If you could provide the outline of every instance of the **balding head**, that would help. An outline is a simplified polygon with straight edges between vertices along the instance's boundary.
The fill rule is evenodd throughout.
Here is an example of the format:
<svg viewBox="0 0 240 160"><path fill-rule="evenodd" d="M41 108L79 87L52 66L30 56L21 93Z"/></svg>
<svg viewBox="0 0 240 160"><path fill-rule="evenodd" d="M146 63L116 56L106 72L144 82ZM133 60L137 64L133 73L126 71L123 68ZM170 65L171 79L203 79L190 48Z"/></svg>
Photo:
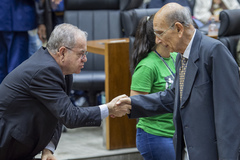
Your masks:
<svg viewBox="0 0 240 160"><path fill-rule="evenodd" d="M171 52L176 52L183 53L185 50L193 35L195 28L194 30L193 24L192 17L189 9L180 5L177 3L169 3L165 5L156 13L156 14L153 21L153 26L156 37L156 44L161 43L166 47L169 48L170 53Z"/></svg>
<svg viewBox="0 0 240 160"><path fill-rule="evenodd" d="M186 7L184 7L177 3L168 3L162 7L156 14L154 18L155 22L164 21L168 26L175 22L180 22L185 26L193 25L193 23L190 10Z"/></svg>

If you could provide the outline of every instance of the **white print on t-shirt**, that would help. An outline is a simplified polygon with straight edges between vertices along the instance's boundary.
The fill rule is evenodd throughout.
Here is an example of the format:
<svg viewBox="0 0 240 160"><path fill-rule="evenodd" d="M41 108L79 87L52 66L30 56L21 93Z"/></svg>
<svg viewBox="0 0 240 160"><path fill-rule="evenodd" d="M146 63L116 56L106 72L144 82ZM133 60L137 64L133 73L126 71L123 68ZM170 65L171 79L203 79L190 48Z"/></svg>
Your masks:
<svg viewBox="0 0 240 160"><path fill-rule="evenodd" d="M171 83L172 84L174 80L173 81L173 76L171 75L169 76L168 76L164 78L166 82L166 89L171 87Z"/></svg>

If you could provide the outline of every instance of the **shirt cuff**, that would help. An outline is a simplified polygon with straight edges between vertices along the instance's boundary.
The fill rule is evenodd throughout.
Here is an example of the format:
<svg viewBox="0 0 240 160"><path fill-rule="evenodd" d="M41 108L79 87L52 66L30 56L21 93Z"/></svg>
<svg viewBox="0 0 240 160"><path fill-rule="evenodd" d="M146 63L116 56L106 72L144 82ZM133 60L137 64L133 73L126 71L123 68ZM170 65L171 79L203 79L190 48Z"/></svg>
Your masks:
<svg viewBox="0 0 240 160"><path fill-rule="evenodd" d="M51 140L45 148L46 149L50 150L53 154L55 151L55 146Z"/></svg>
<svg viewBox="0 0 240 160"><path fill-rule="evenodd" d="M108 108L106 104L101 105L99 106L101 114L101 118L102 120L106 118L109 114L109 112Z"/></svg>

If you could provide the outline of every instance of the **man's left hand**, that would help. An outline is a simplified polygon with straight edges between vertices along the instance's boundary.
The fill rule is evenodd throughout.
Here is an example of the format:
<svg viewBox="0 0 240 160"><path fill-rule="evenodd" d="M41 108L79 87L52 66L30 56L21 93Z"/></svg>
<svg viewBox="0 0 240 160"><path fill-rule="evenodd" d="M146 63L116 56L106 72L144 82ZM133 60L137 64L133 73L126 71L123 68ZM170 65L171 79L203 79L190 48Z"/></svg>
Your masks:
<svg viewBox="0 0 240 160"><path fill-rule="evenodd" d="M41 160L57 160L54 156L50 150L46 149L45 148L42 152Z"/></svg>

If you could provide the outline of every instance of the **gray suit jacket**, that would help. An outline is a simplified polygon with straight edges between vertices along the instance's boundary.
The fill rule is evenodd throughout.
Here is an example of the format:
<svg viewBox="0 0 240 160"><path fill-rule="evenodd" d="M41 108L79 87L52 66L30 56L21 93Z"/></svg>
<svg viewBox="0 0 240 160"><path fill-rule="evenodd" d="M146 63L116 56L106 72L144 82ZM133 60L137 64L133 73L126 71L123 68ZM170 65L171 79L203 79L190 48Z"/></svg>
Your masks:
<svg viewBox="0 0 240 160"><path fill-rule="evenodd" d="M82 108L74 106L66 93L70 91L71 77L66 81L59 66L53 57L48 53L47 49L41 48L37 52L11 72L3 81L0 86L0 159L27 159L32 157L39 153L52 140L56 147L61 134L61 124L64 124L67 128L72 128L84 126L99 126L101 123L100 107L86 107ZM9 158L10 154L12 156L16 155L17 156ZM13 146L14 142L18 144Z"/></svg>
<svg viewBox="0 0 240 160"><path fill-rule="evenodd" d="M179 99L179 81L180 55L178 55L176 62L176 77L171 89L162 92L146 95L139 95L131 97L132 107L130 118L136 118L171 112L175 113L173 118L176 130L174 137L173 136L175 147L177 160L182 160L182 151L185 145L184 143L183 136L185 137L190 160L236 160L240 153L240 89L239 70L237 65L231 54L223 44L217 40L204 36L198 31L196 31L189 57L184 85L182 102Z"/></svg>

